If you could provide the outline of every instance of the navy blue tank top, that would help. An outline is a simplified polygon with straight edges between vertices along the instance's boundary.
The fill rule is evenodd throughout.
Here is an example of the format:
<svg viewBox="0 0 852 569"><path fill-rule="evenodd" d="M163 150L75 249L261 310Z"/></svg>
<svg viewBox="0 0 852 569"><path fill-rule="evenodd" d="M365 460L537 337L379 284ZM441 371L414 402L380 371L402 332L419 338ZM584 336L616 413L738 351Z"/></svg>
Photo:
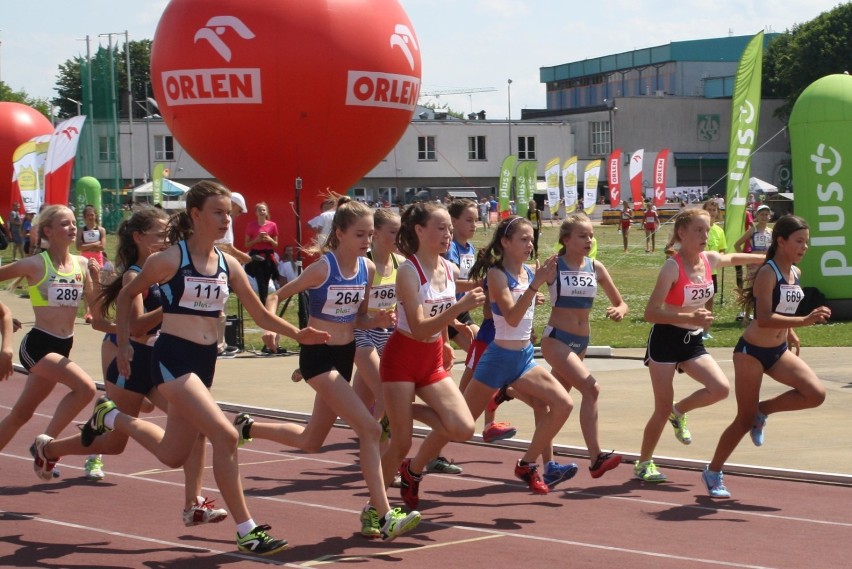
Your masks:
<svg viewBox="0 0 852 569"><path fill-rule="evenodd" d="M193 264L185 241L180 241L176 244L180 250L181 258L178 270L166 283L159 285L162 293L162 306L164 314L183 314L217 318L224 309L229 293L229 273L227 263L222 252L214 248L218 256L218 262L216 272L212 275L203 275L196 270Z"/></svg>
<svg viewBox="0 0 852 569"><path fill-rule="evenodd" d="M146 313L151 312L163 306L161 289L159 285L155 283L150 286L147 292L143 294L143 308ZM157 333L162 325L159 324L146 332L149 336ZM132 265L127 269L138 273L142 270L140 266L136 265Z"/></svg>

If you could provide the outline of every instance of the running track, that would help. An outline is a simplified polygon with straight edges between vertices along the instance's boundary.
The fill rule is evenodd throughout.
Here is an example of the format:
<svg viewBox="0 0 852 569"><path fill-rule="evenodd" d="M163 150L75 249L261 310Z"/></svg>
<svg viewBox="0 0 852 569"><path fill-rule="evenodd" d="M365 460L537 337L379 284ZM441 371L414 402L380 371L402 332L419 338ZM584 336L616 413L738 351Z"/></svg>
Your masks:
<svg viewBox="0 0 852 569"><path fill-rule="evenodd" d="M734 476L726 478L735 498L715 501L707 497L697 471L667 469L671 483L650 486L631 479L632 470L625 464L598 480L591 479L582 460L580 474L545 497L533 496L511 474L518 451L483 445L450 445L446 453L466 468L463 476L429 475L421 486L422 524L413 533L390 543L361 539L358 513L368 497L357 466L357 446L349 430L335 428L322 454L310 456L258 440L240 450L241 473L254 520L273 525L272 535L289 539L291 547L272 559L244 556L235 549L233 522L187 528L181 523L182 472L165 469L133 441L122 457L105 457L107 479L93 484L82 479L82 460L67 458L60 463L62 478L44 483L33 475L28 446L50 418L39 413L0 454L0 567L206 568L272 565L310 567L351 564L392 567L419 567L447 565L464 569L538 566L665 568L704 567L840 568L852 565L852 518L848 506L852 493L848 487ZM0 383L0 414L6 414L18 390L14 380ZM205 495L218 498L211 470L205 473ZM51 411L59 398L55 393L42 408ZM401 505L396 490L391 490L391 501Z"/></svg>

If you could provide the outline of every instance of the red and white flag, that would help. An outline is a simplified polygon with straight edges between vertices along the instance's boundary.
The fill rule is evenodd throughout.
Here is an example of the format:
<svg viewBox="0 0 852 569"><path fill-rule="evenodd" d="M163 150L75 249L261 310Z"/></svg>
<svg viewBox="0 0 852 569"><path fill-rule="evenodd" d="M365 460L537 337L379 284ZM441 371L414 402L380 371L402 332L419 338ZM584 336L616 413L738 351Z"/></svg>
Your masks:
<svg viewBox="0 0 852 569"><path fill-rule="evenodd" d="M607 160L607 164L610 206L612 208L619 208L621 201L621 180L620 182L622 152L621 149L615 149L609 156Z"/></svg>
<svg viewBox="0 0 852 569"><path fill-rule="evenodd" d="M77 116L60 123L55 127L49 143L44 169L45 173L45 190L44 203L67 205L69 199L70 185L78 143L81 135L85 116Z"/></svg>
<svg viewBox="0 0 852 569"><path fill-rule="evenodd" d="M669 153L669 149L662 149L657 155L655 160L653 189L654 191L654 198L653 202L655 206L660 207L666 202L666 186L667 164Z"/></svg>
<svg viewBox="0 0 852 569"><path fill-rule="evenodd" d="M644 149L638 149L631 156L629 168L630 183L634 209L642 209L644 201L643 190L643 178L642 180L643 171Z"/></svg>

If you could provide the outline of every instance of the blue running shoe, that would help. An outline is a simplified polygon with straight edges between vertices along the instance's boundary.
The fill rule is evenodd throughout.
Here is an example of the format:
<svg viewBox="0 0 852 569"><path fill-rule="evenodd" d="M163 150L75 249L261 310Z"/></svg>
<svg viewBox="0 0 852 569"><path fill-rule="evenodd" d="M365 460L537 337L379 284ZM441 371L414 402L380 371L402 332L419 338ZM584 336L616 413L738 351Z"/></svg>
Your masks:
<svg viewBox="0 0 852 569"><path fill-rule="evenodd" d="M767 416L759 412L758 412L755 417L753 425L750 431L751 438L754 445L759 447L763 445L764 441L764 431L767 419Z"/></svg>
<svg viewBox="0 0 852 569"><path fill-rule="evenodd" d="M732 495L724 484L724 476L722 471L711 471L707 466L702 474L702 480L707 488L709 495L714 498L728 498Z"/></svg>
<svg viewBox="0 0 852 569"><path fill-rule="evenodd" d="M546 463L543 476L544 483L551 489L561 482L573 478L576 474L578 470L578 466L574 463L570 463L562 465L554 461L550 461Z"/></svg>

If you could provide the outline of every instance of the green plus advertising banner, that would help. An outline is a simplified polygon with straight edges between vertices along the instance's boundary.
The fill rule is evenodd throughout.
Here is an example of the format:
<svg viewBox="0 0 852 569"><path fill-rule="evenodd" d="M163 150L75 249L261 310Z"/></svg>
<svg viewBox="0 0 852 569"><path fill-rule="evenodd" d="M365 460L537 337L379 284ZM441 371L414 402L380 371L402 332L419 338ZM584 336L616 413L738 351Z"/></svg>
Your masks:
<svg viewBox="0 0 852 569"><path fill-rule="evenodd" d="M836 301L830 304L834 313L838 308L845 314L833 314L833 318L852 318L852 198L848 195L852 190L852 83L850 75L837 74L821 78L810 85L797 100L789 121L792 151L794 198L795 213L807 220L810 227L810 249L801 262L803 285L817 287L828 299Z"/></svg>

